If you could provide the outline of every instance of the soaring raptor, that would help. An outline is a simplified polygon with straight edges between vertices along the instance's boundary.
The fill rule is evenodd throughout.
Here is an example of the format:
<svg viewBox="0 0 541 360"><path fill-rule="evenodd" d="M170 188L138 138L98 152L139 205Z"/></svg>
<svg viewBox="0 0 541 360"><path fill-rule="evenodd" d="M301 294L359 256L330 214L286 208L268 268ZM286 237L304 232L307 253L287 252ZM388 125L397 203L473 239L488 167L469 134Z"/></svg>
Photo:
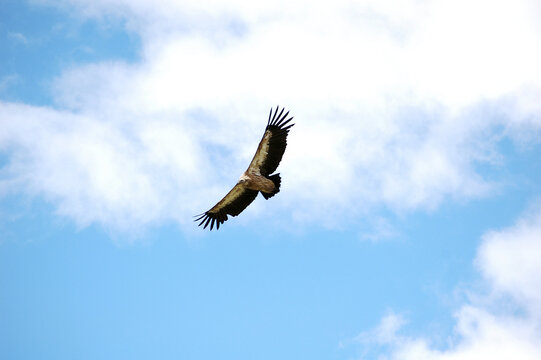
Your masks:
<svg viewBox="0 0 541 360"><path fill-rule="evenodd" d="M271 175L277 168L285 151L287 143L287 137L289 130L294 124L289 124L293 117L287 119L289 111L284 114L284 108L278 113L279 107L277 107L273 115L273 110L271 107L268 123L257 150L248 168L240 177L237 183L222 200L209 210L201 214L195 216L195 221L200 221L199 226L204 225L204 229L210 224L211 231L216 223L216 229L228 219L228 215L235 216L239 215L249 204L253 202L259 192L267 200L279 192L281 181L280 173Z"/></svg>

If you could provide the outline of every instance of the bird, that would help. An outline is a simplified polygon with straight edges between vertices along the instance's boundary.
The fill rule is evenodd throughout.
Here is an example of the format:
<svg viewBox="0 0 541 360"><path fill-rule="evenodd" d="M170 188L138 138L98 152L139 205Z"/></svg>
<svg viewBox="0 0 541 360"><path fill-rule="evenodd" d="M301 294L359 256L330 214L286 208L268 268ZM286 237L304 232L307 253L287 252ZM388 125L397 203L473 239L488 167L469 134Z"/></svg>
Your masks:
<svg viewBox="0 0 541 360"><path fill-rule="evenodd" d="M206 212L194 216L196 222L200 221L199 226L203 225L204 230L210 223L210 231L216 225L216 230L228 219L228 215L237 216L249 205L253 202L259 193L267 200L277 194L280 190L281 178L279 173L274 174L284 154L287 144L287 137L290 129L294 124L290 123L293 117L288 118L289 110L284 115L285 107L278 114L279 106L274 110L270 109L269 117L265 131L255 154L246 171L242 174L234 187L219 202Z"/></svg>

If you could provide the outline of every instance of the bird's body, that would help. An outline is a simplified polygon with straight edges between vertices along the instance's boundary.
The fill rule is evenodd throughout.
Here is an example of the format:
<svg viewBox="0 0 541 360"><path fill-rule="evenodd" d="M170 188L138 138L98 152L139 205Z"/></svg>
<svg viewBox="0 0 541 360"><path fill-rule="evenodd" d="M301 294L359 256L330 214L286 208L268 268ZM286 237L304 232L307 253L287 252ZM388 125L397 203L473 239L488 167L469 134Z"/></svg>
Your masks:
<svg viewBox="0 0 541 360"><path fill-rule="evenodd" d="M246 170L239 179L239 182L243 182L245 187L251 190L255 190L267 193L272 193L276 188L275 184L270 180L264 176L254 173L250 173Z"/></svg>
<svg viewBox="0 0 541 360"><path fill-rule="evenodd" d="M284 108L278 115L278 106L275 112L271 111L265 132L256 152L247 170L242 174L237 183L229 193L213 207L204 213L196 216L195 221L200 221L199 226L204 225L204 229L210 224L211 231L215 223L217 228L228 219L228 215L236 216L246 208L256 197L260 191L265 199L269 199L280 191L281 178L279 174L270 175L275 171L281 160L287 144L287 137L289 130L294 124L288 124L293 118L286 119L289 112L286 112L283 116Z"/></svg>

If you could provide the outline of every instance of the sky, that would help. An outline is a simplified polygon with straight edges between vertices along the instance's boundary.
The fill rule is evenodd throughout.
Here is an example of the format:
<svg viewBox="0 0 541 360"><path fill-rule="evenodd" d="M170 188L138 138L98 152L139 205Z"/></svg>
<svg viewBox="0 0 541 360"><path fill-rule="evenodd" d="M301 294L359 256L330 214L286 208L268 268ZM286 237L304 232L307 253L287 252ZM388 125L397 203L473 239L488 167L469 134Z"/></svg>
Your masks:
<svg viewBox="0 0 541 360"><path fill-rule="evenodd" d="M260 4L246 1L102 0L1 0L0 5L0 359L389 359L541 359L541 119L541 4L534 0L438 0L277 1ZM280 105L290 111L295 121L281 165L282 191L267 202L260 196L239 216L228 220L218 231L203 230L194 223L192 216L207 210L225 195L246 168L262 136L270 108Z"/></svg>

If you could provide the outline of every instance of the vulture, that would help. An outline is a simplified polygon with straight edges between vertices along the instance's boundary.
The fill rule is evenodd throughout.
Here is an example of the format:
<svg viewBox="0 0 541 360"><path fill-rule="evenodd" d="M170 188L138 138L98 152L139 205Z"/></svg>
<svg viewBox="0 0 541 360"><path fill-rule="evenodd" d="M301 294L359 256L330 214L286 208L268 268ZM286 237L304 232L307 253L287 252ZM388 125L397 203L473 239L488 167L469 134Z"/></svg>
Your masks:
<svg viewBox="0 0 541 360"><path fill-rule="evenodd" d="M280 190L281 178L279 173L272 174L277 168L286 149L288 132L294 124L289 122L294 118L288 118L289 111L284 114L285 107L278 114L279 106L275 111L271 108L266 128L255 154L248 168L240 177L236 185L214 206L210 210L195 216L195 222L200 221L199 226L204 225L203 229L210 225L210 231L216 224L216 229L228 219L228 215L235 216L239 215L248 205L254 201L259 192L267 200L277 194Z"/></svg>

